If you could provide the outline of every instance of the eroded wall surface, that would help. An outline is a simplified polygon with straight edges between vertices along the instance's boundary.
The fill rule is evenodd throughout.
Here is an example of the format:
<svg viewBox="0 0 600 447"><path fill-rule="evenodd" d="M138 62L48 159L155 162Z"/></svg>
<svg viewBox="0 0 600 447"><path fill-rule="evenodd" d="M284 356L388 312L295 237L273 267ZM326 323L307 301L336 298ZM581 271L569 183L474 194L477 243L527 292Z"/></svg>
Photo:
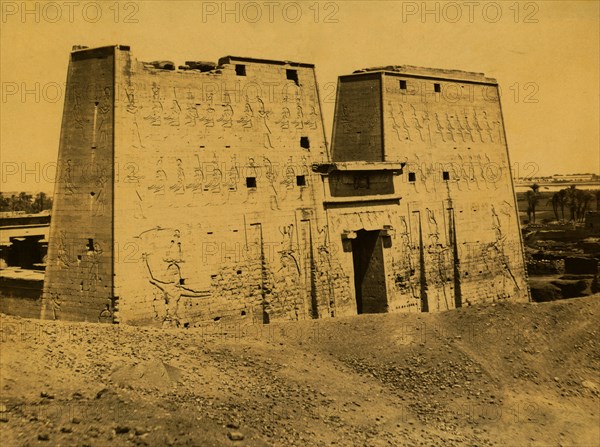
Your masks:
<svg viewBox="0 0 600 447"><path fill-rule="evenodd" d="M503 299L528 300L521 242L496 82L480 75L429 70L425 73L382 70L342 77L338 89L332 155L328 155L313 65L226 56L213 66L203 62L176 71L166 63L144 63L134 59L127 46L73 51L70 62L59 154L59 164L43 301L43 317L96 321L191 326L209 321L237 321L264 322L390 311L440 311L470 304Z"/></svg>
<svg viewBox="0 0 600 447"><path fill-rule="evenodd" d="M299 319L330 315L332 271L322 203L322 186L320 177L312 172L310 164L327 158L322 120L313 67L309 65L276 63L244 59L224 59L218 68L207 72L158 70L135 60L129 52L122 52L117 63L116 88L119 93L116 105L115 161L121 174L115 184L115 260L115 295L118 299L118 321L133 323L165 322L169 324L190 325L205 321L246 319L255 323L277 319Z"/></svg>
<svg viewBox="0 0 600 447"><path fill-rule="evenodd" d="M43 293L42 318L87 320L92 321L104 320L111 321L111 310L113 306L112 275L113 132L114 74L114 46L92 50L72 52L69 64L66 93L60 141L57 175L49 240L48 258Z"/></svg>
<svg viewBox="0 0 600 447"><path fill-rule="evenodd" d="M334 173L327 176L329 196L334 197L346 190L347 202L327 205L327 212L332 238L345 248L341 263L351 288L355 267L349 245L343 242L343 235L361 230L385 230L389 241L384 249L388 311L440 311L471 304L506 299L526 301L529 295L525 274L521 239L497 86L494 80L469 74L455 78L429 70L425 75L379 72L341 77L332 152L339 161L355 161L357 146L351 137L372 132L377 119L366 115L364 97L372 93L376 103L381 94L370 85L377 74L382 84L383 154L376 144L360 145L365 160L405 163L402 175L387 175L375 169L368 173ZM341 313L353 314L358 305L349 299ZM351 197L372 197L370 201L352 201ZM402 197L399 201L389 201L394 194ZM355 121L347 122L347 116L355 116Z"/></svg>

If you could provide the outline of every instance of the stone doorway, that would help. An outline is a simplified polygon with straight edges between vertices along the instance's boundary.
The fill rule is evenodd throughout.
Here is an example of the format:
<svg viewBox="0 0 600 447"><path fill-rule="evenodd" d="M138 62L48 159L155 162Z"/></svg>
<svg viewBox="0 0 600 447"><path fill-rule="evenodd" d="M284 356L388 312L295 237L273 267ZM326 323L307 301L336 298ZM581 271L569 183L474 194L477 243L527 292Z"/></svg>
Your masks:
<svg viewBox="0 0 600 447"><path fill-rule="evenodd" d="M388 311L388 307L383 254L383 247L381 235L379 230L372 231L360 230L356 232L356 238L352 240L352 244L355 292L357 309L357 314L368 313L383 313Z"/></svg>

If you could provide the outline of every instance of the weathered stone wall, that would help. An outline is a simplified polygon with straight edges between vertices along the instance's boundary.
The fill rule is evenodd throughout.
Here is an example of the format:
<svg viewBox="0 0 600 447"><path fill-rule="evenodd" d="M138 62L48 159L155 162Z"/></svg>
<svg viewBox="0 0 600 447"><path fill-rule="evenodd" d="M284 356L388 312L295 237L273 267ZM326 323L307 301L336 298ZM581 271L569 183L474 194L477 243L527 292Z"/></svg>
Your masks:
<svg viewBox="0 0 600 447"><path fill-rule="evenodd" d="M503 124L496 82L480 75L429 71L420 75L413 70L408 74L377 71L342 77L338 89L341 95L337 102L332 153L343 161L356 160L352 143L349 150L337 146L351 139L349 135L339 136L344 132L351 134L357 129L368 129L376 119L363 114L365 96L370 92L379 101L379 93L371 86L374 76L379 76L383 86L383 157L386 162L405 163L402 175L394 176L394 188L383 191L375 179L382 178L382 172L375 169L368 176L376 186L369 188L370 180L356 179L354 196L370 196L372 200L329 205L327 211L332 237L343 247L342 234L361 230L383 230L390 227L388 248L383 247L389 311L439 311L470 304L505 299L528 300L528 290L525 278L523 255ZM352 290L354 268L351 252L346 249L340 261ZM330 174L328 180L331 197L339 190L337 177ZM354 313L356 304L349 301L343 313ZM354 116L358 122L341 123L345 116ZM394 194L401 196L400 202L390 200Z"/></svg>
<svg viewBox="0 0 600 447"><path fill-rule="evenodd" d="M59 156L59 181L56 188L43 302L43 317L146 324L191 325L206 321L249 319L255 322L350 315L361 311L354 292L359 286L364 312L399 311L439 311L473 303L507 298L528 299L518 222L496 83L481 75L431 70L402 72L382 69L340 78L331 158L327 150L313 65L232 57L221 58L219 64L195 63L176 71L171 63L145 63L135 60L126 46L73 51L70 62Z"/></svg>
<svg viewBox="0 0 600 447"><path fill-rule="evenodd" d="M44 286L42 310L42 318L56 318L95 321L106 317L105 309L112 307L112 213L113 157L114 47L72 52L69 64L59 150L57 181L55 186L53 212L51 223L48 256Z"/></svg>
<svg viewBox="0 0 600 447"><path fill-rule="evenodd" d="M377 73L371 73L349 79L341 77L338 84L332 148L332 161L383 161L382 108L382 88L381 75Z"/></svg>
<svg viewBox="0 0 600 447"><path fill-rule="evenodd" d="M322 185L320 177L312 172L311 163L327 159L322 121L313 66L303 64L289 64L247 59L225 58L217 69L205 72L159 70L137 61L127 52L122 52L117 64L116 89L120 94L116 106L116 162L120 168L120 176L115 185L115 245L122 256L115 260L115 294L118 298L119 321L134 323L168 322L192 325L199 321L247 318L256 321L308 318L315 314L328 314L330 292L327 279L318 274L321 255L318 247L323 239Z"/></svg>

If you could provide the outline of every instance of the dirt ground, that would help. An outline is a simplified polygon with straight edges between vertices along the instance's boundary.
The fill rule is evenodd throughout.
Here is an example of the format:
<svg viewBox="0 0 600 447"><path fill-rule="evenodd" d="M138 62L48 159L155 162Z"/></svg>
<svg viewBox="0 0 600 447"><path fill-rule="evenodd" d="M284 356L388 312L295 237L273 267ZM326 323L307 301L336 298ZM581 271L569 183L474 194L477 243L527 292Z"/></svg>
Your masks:
<svg viewBox="0 0 600 447"><path fill-rule="evenodd" d="M259 326L216 324L200 328L178 330L30 320L2 315L0 437L1 446L125 446L130 445L177 446L600 446L600 294L589 297L545 303L476 306L438 314L383 314Z"/></svg>

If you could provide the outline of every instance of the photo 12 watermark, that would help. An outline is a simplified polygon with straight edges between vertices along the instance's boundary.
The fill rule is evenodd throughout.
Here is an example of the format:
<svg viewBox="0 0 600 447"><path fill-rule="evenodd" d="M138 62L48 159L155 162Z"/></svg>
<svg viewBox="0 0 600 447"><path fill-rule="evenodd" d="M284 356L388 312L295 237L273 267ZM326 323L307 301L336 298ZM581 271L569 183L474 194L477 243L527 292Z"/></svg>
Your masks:
<svg viewBox="0 0 600 447"><path fill-rule="evenodd" d="M402 23L412 23L416 22L425 23L495 23L502 22L511 23L534 24L539 23L540 4L536 2L491 2L469 1L459 2L403 1L402 6Z"/></svg>
<svg viewBox="0 0 600 447"><path fill-rule="evenodd" d="M141 2L130 2L111 1L92 2L64 1L60 2L48 1L1 1L1 17L2 23L37 23L75 23L79 22L92 23L104 23L111 22L116 23L135 24L139 23L139 15Z"/></svg>
<svg viewBox="0 0 600 447"><path fill-rule="evenodd" d="M306 22L330 24L334 24L339 22L340 3L336 2L304 2L288 2L268 1L264 2L242 1L230 1L226 2L202 2L202 8L201 23L219 23L255 23L262 22L273 23L280 22L293 23Z"/></svg>

